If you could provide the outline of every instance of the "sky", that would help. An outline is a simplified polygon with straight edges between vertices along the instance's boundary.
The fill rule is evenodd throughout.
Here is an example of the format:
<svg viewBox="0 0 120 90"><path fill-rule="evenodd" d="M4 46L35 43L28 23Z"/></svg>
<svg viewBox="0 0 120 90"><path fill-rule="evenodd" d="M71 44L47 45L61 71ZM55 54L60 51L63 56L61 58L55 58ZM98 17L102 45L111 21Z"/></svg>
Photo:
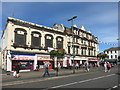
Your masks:
<svg viewBox="0 0 120 90"><path fill-rule="evenodd" d="M53 24L62 24L66 27L68 27L70 28L72 23L67 21L69 19L73 17L73 16L77 16L76 20L75 18L73 22L73 23L77 25L78 28L81 28L82 24L85 28L87 32L88 31L90 30L93 35L97 37L99 41L102 41L107 43L116 44L115 46L99 43L99 51L101 52L105 50L106 49L113 47L117 47L118 45L118 39L117 41L118 35L118 3L116 2L2 2L2 26L0 33L0 38L7 22L7 17L11 17L22 20L34 23L45 26L52 27L53 27ZM0 43L1 45L1 41L0 39ZM13 15L14 12L14 17ZM1 3L0 5L1 7Z"/></svg>

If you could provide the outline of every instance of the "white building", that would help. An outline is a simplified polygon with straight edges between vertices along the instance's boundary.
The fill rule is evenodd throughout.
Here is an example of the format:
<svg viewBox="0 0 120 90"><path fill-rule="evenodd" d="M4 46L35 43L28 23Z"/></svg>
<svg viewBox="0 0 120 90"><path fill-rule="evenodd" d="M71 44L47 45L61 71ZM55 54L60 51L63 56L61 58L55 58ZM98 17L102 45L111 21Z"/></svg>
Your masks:
<svg viewBox="0 0 120 90"><path fill-rule="evenodd" d="M118 60L118 56L120 55L120 47L111 47L111 48L104 50L104 53L108 55L109 56L109 60Z"/></svg>

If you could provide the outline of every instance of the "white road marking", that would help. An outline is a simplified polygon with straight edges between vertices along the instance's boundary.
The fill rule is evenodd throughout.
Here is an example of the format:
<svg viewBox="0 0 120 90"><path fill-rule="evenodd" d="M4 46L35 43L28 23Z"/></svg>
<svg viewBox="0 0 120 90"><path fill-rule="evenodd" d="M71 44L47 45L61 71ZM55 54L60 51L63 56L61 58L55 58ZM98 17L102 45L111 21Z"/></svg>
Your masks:
<svg viewBox="0 0 120 90"><path fill-rule="evenodd" d="M117 88L119 86L115 86L112 88Z"/></svg>
<svg viewBox="0 0 120 90"><path fill-rule="evenodd" d="M102 78L109 77L117 74L112 74L104 76L103 76L91 79L80 81L67 84L56 86L50 88L57 88L66 86L75 84L80 83L88 82L89 81L96 80Z"/></svg>

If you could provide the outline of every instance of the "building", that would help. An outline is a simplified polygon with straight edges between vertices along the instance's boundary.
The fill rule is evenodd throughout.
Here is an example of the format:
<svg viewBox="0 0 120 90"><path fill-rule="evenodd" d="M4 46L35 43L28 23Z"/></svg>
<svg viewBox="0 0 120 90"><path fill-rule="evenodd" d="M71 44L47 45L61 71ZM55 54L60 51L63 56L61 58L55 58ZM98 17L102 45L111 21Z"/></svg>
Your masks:
<svg viewBox="0 0 120 90"><path fill-rule="evenodd" d="M52 50L60 49L62 48L65 50L66 54L63 59L59 60L59 61L63 67L68 67L68 63L69 64L71 65L73 62L73 58L72 56L73 52L72 41L73 43L72 34L71 28L68 28L64 26L61 24L58 25L56 24L53 25L53 28L40 25L33 23L28 22L21 20L9 17L8 17L6 26L5 26L1 39L1 44L2 44L1 48L2 64L2 68L5 70L10 71L14 71L15 65L18 62L22 63L21 64L21 71L26 71L35 70L37 65L41 70L43 67L44 63L49 62L50 64L50 69L56 68L55 67L55 61L57 60L52 60L50 57L49 52ZM90 31L87 32L83 25L80 29L75 25L74 24L74 29L75 37L74 41L75 41L74 45L75 49L75 55L76 55L74 59L75 61L75 63L84 64L84 62L88 61L89 62L93 62L97 63L97 59L96 57L99 51L99 49L97 39L98 38L93 35L92 35Z"/></svg>
<svg viewBox="0 0 120 90"><path fill-rule="evenodd" d="M120 56L119 53L120 55L120 47L112 47L103 51L105 52L104 53L108 55L109 57L108 61L116 62L118 60L118 56Z"/></svg>

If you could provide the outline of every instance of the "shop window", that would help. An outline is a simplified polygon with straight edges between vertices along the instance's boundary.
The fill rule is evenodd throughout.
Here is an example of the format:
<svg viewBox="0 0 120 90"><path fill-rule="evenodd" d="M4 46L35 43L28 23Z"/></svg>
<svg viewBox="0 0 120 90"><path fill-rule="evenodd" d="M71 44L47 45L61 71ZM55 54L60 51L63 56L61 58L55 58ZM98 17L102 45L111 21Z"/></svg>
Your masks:
<svg viewBox="0 0 120 90"><path fill-rule="evenodd" d="M26 30L20 28L16 28L14 32L15 32L15 44L20 45L26 45L26 34L27 36Z"/></svg>
<svg viewBox="0 0 120 90"><path fill-rule="evenodd" d="M56 38L57 45L57 49L63 49L63 38L59 36Z"/></svg>
<svg viewBox="0 0 120 90"><path fill-rule="evenodd" d="M32 32L31 37L32 35L31 39L31 43L33 47L40 47L41 45L41 34L38 32Z"/></svg>
<svg viewBox="0 0 120 90"><path fill-rule="evenodd" d="M46 48L51 47L53 47L53 36L49 34L46 34L45 37L45 46Z"/></svg>

